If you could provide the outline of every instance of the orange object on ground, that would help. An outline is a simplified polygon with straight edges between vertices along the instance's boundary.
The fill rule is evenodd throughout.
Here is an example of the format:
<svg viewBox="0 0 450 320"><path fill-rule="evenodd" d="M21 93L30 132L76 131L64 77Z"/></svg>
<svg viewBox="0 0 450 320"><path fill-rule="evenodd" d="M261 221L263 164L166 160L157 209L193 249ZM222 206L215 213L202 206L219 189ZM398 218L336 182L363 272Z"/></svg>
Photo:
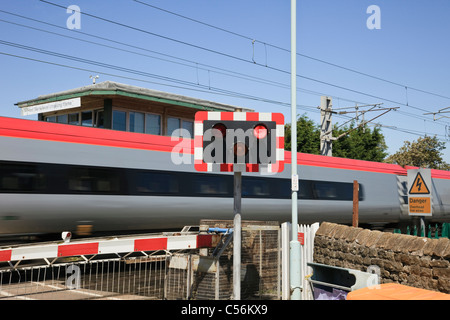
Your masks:
<svg viewBox="0 0 450 320"><path fill-rule="evenodd" d="M399 284L393 283L384 284L368 287L349 292L347 296L347 300L450 300L450 294L441 293L439 292L416 288Z"/></svg>

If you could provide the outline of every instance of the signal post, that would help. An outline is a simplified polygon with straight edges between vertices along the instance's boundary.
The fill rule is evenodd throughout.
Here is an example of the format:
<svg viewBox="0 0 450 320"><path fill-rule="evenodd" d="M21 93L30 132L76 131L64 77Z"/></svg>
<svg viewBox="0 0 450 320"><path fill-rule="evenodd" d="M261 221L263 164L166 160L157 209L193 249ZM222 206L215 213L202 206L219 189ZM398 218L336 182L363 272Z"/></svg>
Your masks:
<svg viewBox="0 0 450 320"><path fill-rule="evenodd" d="M279 113L229 112L211 112L201 111L196 113L194 127L194 163L196 171L234 172L234 197L233 212L234 216L233 245L233 296L234 300L240 300L241 264L241 218L242 172L259 172L267 175L282 171L284 167L284 116Z"/></svg>

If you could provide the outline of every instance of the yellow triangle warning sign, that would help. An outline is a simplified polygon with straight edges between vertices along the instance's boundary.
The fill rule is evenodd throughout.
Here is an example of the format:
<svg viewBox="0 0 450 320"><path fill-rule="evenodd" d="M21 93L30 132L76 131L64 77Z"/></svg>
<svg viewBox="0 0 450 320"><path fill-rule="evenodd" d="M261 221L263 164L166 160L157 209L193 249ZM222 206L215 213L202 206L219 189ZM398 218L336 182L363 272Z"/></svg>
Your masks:
<svg viewBox="0 0 450 320"><path fill-rule="evenodd" d="M430 194L430 191L427 186L423 178L420 173L421 172L418 172L411 187L409 191L409 194Z"/></svg>

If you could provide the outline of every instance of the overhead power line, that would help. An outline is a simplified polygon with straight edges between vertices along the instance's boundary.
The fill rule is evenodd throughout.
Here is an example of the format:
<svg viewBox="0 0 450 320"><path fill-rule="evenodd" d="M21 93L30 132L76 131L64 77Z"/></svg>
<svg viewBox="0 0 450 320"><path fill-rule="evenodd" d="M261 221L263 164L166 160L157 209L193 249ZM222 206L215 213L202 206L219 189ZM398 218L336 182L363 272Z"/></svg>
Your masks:
<svg viewBox="0 0 450 320"><path fill-rule="evenodd" d="M180 65L198 70L203 70L219 74L273 86L281 88L289 89L290 85L275 81L253 76L248 74L214 66L163 53L153 50L108 38L76 30L72 30L78 33L99 40L110 42L128 47L137 49L161 56L159 57L136 51L117 47L68 35L50 31L18 23L0 19L0 21L29 29L54 35L87 43L108 48L125 52ZM17 17L46 25L52 27L58 28L66 31L66 28L55 24L14 13L2 10L0 12ZM327 95L323 93L299 87L296 90L309 94L320 96ZM422 115L418 115L403 111L397 111L406 116L417 118L428 122L432 122L432 120L425 119ZM349 99L333 95L335 99L362 104L362 102ZM439 122L436 124L447 126Z"/></svg>
<svg viewBox="0 0 450 320"><path fill-rule="evenodd" d="M282 88L290 89L289 83L287 84L272 80L254 76L248 74L227 69L175 56L138 46L93 34L84 32L79 30L72 30L72 31L95 39L109 42L140 50L161 56L159 57L127 49L120 48L115 46L107 45L96 41L92 41L68 35L50 31L6 20L0 19L0 22L6 23L58 36L83 42L116 50L125 52L145 57L176 64L191 68L233 77ZM0 12L17 17L61 29L67 31L65 27L29 17L6 11L0 9ZM325 93L299 87L296 90L318 96L323 96ZM334 95L333 97L343 101L358 103L358 101L341 97Z"/></svg>
<svg viewBox="0 0 450 320"><path fill-rule="evenodd" d="M83 11L82 14L96 19L123 27L150 35L158 37L178 43L223 56L243 62L249 63L270 69L285 74L290 74L290 71L258 63L254 61L239 57L201 46L155 33L150 31L139 28L105 18ZM343 90L377 99L378 100L382 100L396 104L401 105L424 112L428 112L428 110L405 103L386 98L356 90L309 77L297 74L297 76L306 80L330 86ZM46 0L39 0L43 2L60 8L67 9L63 6Z"/></svg>
<svg viewBox="0 0 450 320"><path fill-rule="evenodd" d="M105 75L125 79L147 83L176 88L185 89L207 93L212 93L220 95L229 96L263 102L290 108L290 103L288 102L277 101L232 91L213 87L205 88L195 84L191 85L195 87L185 87L177 85L151 81L140 78L116 74L96 69L78 67L65 64L48 61L40 59L32 58L4 52L0 52L1 55L17 58L34 62L42 63L54 66L66 68ZM382 126L388 129L409 134L420 136L424 136L425 132L397 127L384 126L380 124L376 125ZM304 110L314 111L317 107L298 104L297 107ZM335 115L339 118L350 118L345 115ZM446 138L448 137L440 134L434 134L437 136Z"/></svg>
<svg viewBox="0 0 450 320"><path fill-rule="evenodd" d="M258 40L250 36L239 33L223 28L183 15L174 12L166 9L161 8L143 1L139 0L133 0L133 1L160 11L185 19L198 24L240 37L244 39L252 41L253 45L256 42L263 44L265 46L274 48L285 52L290 53L290 49L289 49L263 41ZM300 53L297 53L298 56L305 58L331 66L337 68L374 79L380 81L401 87L406 90L412 90L423 93L450 100L450 97L440 94L402 84L398 82L393 81L380 77L376 76L331 62Z"/></svg>
<svg viewBox="0 0 450 320"><path fill-rule="evenodd" d="M446 107L446 108L441 109L436 112L426 113L424 115L432 114L435 121L440 119L443 118L450 118L450 116L444 114L450 113L450 107ZM436 115L439 115L439 118L436 118ZM442 115L443 114L445 115Z"/></svg>
<svg viewBox="0 0 450 320"><path fill-rule="evenodd" d="M226 57L245 62L249 60L242 58L229 54L215 50L191 43L181 40L166 36L137 27L131 26L127 24L118 22L113 20L101 17L97 15L91 14L84 11L83 10L82 14L96 19L123 27L132 30L136 31L167 40L198 49ZM40 0L41 2L65 9L67 8L64 6L44 0Z"/></svg>
<svg viewBox="0 0 450 320"><path fill-rule="evenodd" d="M234 96L238 97L267 102L269 103L273 103L281 105L285 105L285 103L278 101L278 102L273 100L249 95L235 92L218 88L208 88L208 86L202 86L193 82L185 81L184 84L176 81L184 81L184 80L167 77L168 78L163 80L174 83L177 83L190 86L203 87L204 92L211 92L213 91L218 94ZM334 86L341 89L368 96L383 100L388 101L402 105L405 105L404 103L392 101L384 98L362 92L352 89L335 85L327 82L311 78L308 78L300 75L296 75L315 82L319 82L323 84ZM124 72L128 72L133 73L124 68L116 65L117 70ZM256 64L249 60L237 57L237 58L241 59L246 62L251 62L249 63ZM280 72L287 73L283 70L274 68L270 68ZM81 60L73 60L75 61L82 62L82 60L89 61L78 57L74 57ZM113 40L102 37L98 37L104 40L113 41ZM127 77L121 76L110 74L111 75L124 78L127 78ZM128 77L128 78L140 81L139 79ZM110 21L112 20L101 18L105 21ZM192 61L186 60L190 63L198 63ZM147 77L151 74L143 75L145 74L139 74ZM88 69L79 68L79 70L88 70ZM407 105L409 107L416 108L415 106ZM109 74L104 72L99 72L100 73L105 74ZM97 71L89 70L91 72L98 72ZM269 81L271 80L264 79L264 81ZM178 59L183 59L176 57L172 57ZM120 43L123 45L127 45L128 44ZM228 73L233 71L227 70ZM145 81L151 83L156 83L154 82ZM101 66L106 68L109 66ZM278 83L279 85L283 85L282 83ZM298 90L306 90L300 88ZM144 47L139 49L144 50ZM408 130L406 129L398 129L401 130ZM42 1L47 3L49 1ZM33 19L37 22L39 20ZM57 66L59 64L53 63ZM170 85L174 88L176 86ZM88 33L82 33L88 35ZM215 67L211 66L212 68L217 68ZM132 70L136 72L138 70ZM418 108L422 111L423 109ZM200 89L196 91L201 91ZM347 101L352 101L351 99ZM310 92L314 92L309 90ZM343 98L339 98L343 100ZM83 62L86 63L90 62ZM1 10L0 11L5 12ZM65 29L67 28L62 28ZM116 42L119 43L121 42ZM44 52L39 52L42 53ZM59 65L62 66L64 65ZM115 68L110 68L113 69ZM133 69L128 69L131 70ZM168 84L163 84L166 85ZM307 107L309 106L304 106Z"/></svg>
<svg viewBox="0 0 450 320"><path fill-rule="evenodd" d="M0 52L3 55L46 64L83 71L87 71L92 73L96 73L110 76L160 85L211 93L211 92L223 95L230 96L264 102L287 107L289 103L242 93L211 86L200 85L195 83L165 76L162 76L141 71L117 66L96 61L80 58L40 49L16 44L11 44L7 42L0 40L0 44L7 45L44 54L55 56L61 58L105 68L133 74L179 84L189 86L189 87L183 87L157 82L145 80L133 77L116 74L110 72L97 69L84 68L38 59L12 54L4 52ZM299 105L300 107L314 109L314 107ZM196 87L201 88L204 90L193 89L191 87Z"/></svg>

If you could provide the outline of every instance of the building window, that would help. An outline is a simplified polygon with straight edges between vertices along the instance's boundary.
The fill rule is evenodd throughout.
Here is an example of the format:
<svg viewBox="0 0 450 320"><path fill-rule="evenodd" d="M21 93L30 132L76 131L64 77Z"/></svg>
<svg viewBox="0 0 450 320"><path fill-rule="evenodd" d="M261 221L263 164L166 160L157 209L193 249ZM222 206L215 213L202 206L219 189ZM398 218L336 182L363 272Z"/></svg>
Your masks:
<svg viewBox="0 0 450 320"><path fill-rule="evenodd" d="M68 123L74 125L79 125L79 113L73 113L68 115Z"/></svg>
<svg viewBox="0 0 450 320"><path fill-rule="evenodd" d="M144 113L136 112L129 112L129 131L131 132L144 133Z"/></svg>
<svg viewBox="0 0 450 320"><path fill-rule="evenodd" d="M64 115L58 115L57 118L57 122L60 123L67 124L68 122L68 115L66 114L62 114Z"/></svg>
<svg viewBox="0 0 450 320"><path fill-rule="evenodd" d="M194 134L193 129L194 125L193 121L183 120L182 121L182 128L188 131L191 139L192 138L194 137Z"/></svg>
<svg viewBox="0 0 450 320"><path fill-rule="evenodd" d="M133 111L129 111L113 110L113 118L112 129L115 130L127 131L131 132L144 133L157 135L161 135L161 115ZM179 128L179 119L173 117L176 121L176 128Z"/></svg>
<svg viewBox="0 0 450 320"><path fill-rule="evenodd" d="M94 126L98 128L104 128L104 111L102 110L96 110L94 111L95 121Z"/></svg>
<svg viewBox="0 0 450 320"><path fill-rule="evenodd" d="M167 134L168 136L172 136L173 132L178 129L180 129L180 119L178 118L169 117L167 120Z"/></svg>
<svg viewBox="0 0 450 320"><path fill-rule="evenodd" d="M126 123L127 117L127 113L124 111L114 110L113 113L113 120L112 129L115 130L126 131L127 129Z"/></svg>
<svg viewBox="0 0 450 320"><path fill-rule="evenodd" d="M164 131L167 136L172 136L177 129L177 135L192 139L194 135L194 124L193 120L174 117L167 117L167 124L163 124L163 115L136 111L128 111L124 109L113 108L112 115L111 129L119 131L124 131L157 135L161 135ZM105 113L103 109L96 109L94 110L88 110L64 114L43 116L44 121L100 128L105 128Z"/></svg>
<svg viewBox="0 0 450 320"><path fill-rule="evenodd" d="M81 125L84 126L93 126L93 120L92 111L84 111L82 112L81 113Z"/></svg>
<svg viewBox="0 0 450 320"><path fill-rule="evenodd" d="M160 135L161 133L161 117L160 115L152 114L146 114L145 117L145 133L149 134Z"/></svg>
<svg viewBox="0 0 450 320"><path fill-rule="evenodd" d="M189 136L184 136L187 138L193 138L193 128L194 124L193 121L180 119L180 118L169 117L167 120L167 135L172 136L173 132L177 129L186 129L189 134ZM180 136L185 132L180 132Z"/></svg>

